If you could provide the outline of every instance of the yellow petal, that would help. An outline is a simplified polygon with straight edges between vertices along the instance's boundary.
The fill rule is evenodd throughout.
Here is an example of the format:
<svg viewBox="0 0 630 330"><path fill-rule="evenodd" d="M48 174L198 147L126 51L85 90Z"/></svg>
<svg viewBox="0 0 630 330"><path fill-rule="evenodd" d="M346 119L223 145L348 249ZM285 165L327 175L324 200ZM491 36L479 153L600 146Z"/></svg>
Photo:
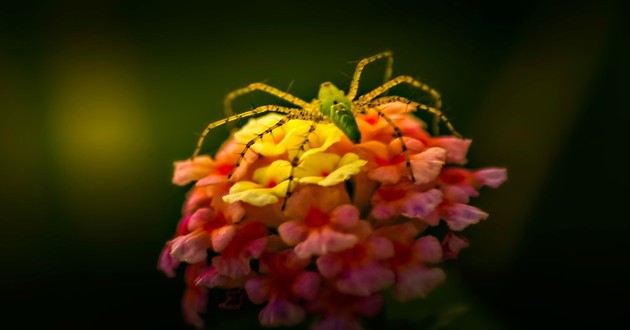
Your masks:
<svg viewBox="0 0 630 330"><path fill-rule="evenodd" d="M289 177L291 169L291 163L285 160L276 160L268 166L257 169L254 173L253 177L254 181L258 183L263 186L269 186L272 181L277 184L285 180Z"/></svg>
<svg viewBox="0 0 630 330"><path fill-rule="evenodd" d="M223 196L223 201L229 203L240 201L256 206L264 206L278 202L278 197L284 197L288 186L289 180L284 181L271 188L263 188L259 185L253 182L246 181L238 182L231 187L229 194Z"/></svg>
<svg viewBox="0 0 630 330"><path fill-rule="evenodd" d="M307 173L316 174L311 176L300 177L299 182L317 184L321 186L332 186L340 183L348 179L352 176L360 172L361 167L365 165L367 161L360 159L358 155L353 153L348 153L341 157L340 159L338 155L328 153L324 153L314 155L304 160L304 165L308 167L306 169ZM321 174L323 172L331 172L325 177L316 175L317 174ZM301 174L301 170L296 172Z"/></svg>

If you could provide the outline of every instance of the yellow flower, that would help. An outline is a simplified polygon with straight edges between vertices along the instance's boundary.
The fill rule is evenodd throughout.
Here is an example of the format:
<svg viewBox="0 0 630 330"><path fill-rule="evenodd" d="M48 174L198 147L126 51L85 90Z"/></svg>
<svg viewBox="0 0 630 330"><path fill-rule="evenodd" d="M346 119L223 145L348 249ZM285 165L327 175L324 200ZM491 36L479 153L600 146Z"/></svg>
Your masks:
<svg viewBox="0 0 630 330"><path fill-rule="evenodd" d="M300 159L315 153L324 151L342 139L343 133L333 123L321 124L315 124L315 130L309 133L313 121L307 120L291 119L283 125L271 131L271 133L264 134L265 131L283 119L284 115L274 113L263 116L250 121L235 134L235 140L240 144L245 145L251 141L255 141L251 148L257 153L266 157L280 156L288 151L288 159L293 159L297 152L301 152L300 145L304 147L305 152L301 154Z"/></svg>
<svg viewBox="0 0 630 330"><path fill-rule="evenodd" d="M321 186L332 186L343 182L352 176L360 172L361 168L368 161L360 159L358 155L353 153L347 153L342 157L336 154L330 153L320 153L303 159L303 162L295 170L299 177L298 182L305 183L317 184Z"/></svg>
<svg viewBox="0 0 630 330"><path fill-rule="evenodd" d="M287 180L290 174L291 168L291 164L285 160L276 160L268 166L259 168L254 172L253 181L240 181L235 183L230 189L228 194L223 197L223 201L227 203L232 203L238 201L242 201L255 206L263 206L278 202L278 197L284 197L287 191L289 181Z"/></svg>

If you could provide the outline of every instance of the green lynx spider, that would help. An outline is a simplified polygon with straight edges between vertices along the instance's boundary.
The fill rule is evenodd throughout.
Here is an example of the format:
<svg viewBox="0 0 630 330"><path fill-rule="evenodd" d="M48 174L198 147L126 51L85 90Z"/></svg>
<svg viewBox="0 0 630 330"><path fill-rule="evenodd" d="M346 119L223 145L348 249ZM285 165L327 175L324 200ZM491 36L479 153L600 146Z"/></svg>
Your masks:
<svg viewBox="0 0 630 330"><path fill-rule="evenodd" d="M210 123L205 129L198 140L196 148L193 153L192 158L196 157L199 153L206 135L213 129L224 124L247 117L269 112L276 112L286 115L275 124L260 133L246 144L228 177L229 180L236 169L240 165L249 149L260 139L293 119L300 119L312 121L308 134L298 148L301 153L308 142L308 135L313 132L318 123L333 123L354 143L360 143L361 138L355 117L359 114L364 114L370 109L374 109L394 130L393 137L400 139L407 169L411 180L415 182L402 132L383 112L379 110L378 106L394 102L402 102L414 108L429 112L434 115L436 127L439 120L456 136L461 137L448 119L440 110L442 102L440 94L434 89L410 76L399 76L390 80L393 68L393 53L389 50L370 57L362 59L357 65L347 94L329 82L322 83L319 90L318 97L309 103L295 96L263 83L253 83L246 87L233 91L226 96L224 102L226 118ZM292 104L297 107L286 107L274 105L263 105L252 110L233 115L232 102L238 97L254 91L260 91L268 93ZM384 80L384 84L357 98L359 83L362 72L367 65L380 59L386 59L386 66ZM400 96L379 96L393 87L403 83L411 85L429 94L434 102L432 107ZM298 167L300 152L291 159L291 171L288 179L289 183L281 209L284 210L286 203L292 192L293 174L294 167Z"/></svg>

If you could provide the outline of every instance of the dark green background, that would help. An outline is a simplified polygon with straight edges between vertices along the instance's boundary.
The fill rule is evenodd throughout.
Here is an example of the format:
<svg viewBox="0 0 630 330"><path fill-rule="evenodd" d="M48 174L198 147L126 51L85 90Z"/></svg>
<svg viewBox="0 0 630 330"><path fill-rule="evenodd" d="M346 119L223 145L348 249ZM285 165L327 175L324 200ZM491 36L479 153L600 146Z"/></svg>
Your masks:
<svg viewBox="0 0 630 330"><path fill-rule="evenodd" d="M190 156L198 134L208 122L221 117L223 95L254 81L265 81L284 90L294 81L290 92L310 101L321 82L329 80L345 89L358 59L389 49L395 52L394 74L414 75L442 92L448 116L465 136L474 139L469 158L471 167L507 166L510 180L498 190L486 190L473 202L491 214L488 220L465 231L473 243L457 262L447 264L449 280L429 301L415 305L387 307L389 319L379 320L378 326L418 328L429 323L448 323L449 315L458 314L446 329L527 329L591 325L599 327L623 319L627 307L612 300L627 298L628 254L628 181L626 157L629 115L627 101L629 66L627 10L618 2L515 1L496 6L477 1L394 1L333 3L324 1L200 3L102 1L0 4L0 248L1 320L3 324L44 325L56 328L106 328L115 327L182 328L179 303L183 278L169 279L155 269L159 251L173 233L186 189L171 185L172 162ZM218 313L210 306L211 324L255 324L256 311ZM363 91L378 84L384 65L375 64L366 71ZM238 104L240 110L274 100L256 93ZM218 129L207 142L207 152L227 135ZM395 93L415 97L412 90L399 88Z"/></svg>

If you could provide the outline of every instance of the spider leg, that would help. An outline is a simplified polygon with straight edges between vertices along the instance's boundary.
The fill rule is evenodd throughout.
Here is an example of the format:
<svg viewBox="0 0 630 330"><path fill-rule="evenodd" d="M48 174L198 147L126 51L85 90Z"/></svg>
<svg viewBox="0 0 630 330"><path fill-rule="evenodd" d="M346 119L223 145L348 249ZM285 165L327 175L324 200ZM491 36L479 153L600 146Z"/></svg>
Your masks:
<svg viewBox="0 0 630 330"><path fill-rule="evenodd" d="M305 150L305 146L309 140L308 138L310 134L314 132L319 121L312 121L310 126L303 141L297 146L297 151L291 160L291 168L290 173L288 178L289 182L281 208L281 211L284 211L287 202L291 195L293 190L292 186L294 178L294 170L299 164L299 160L302 154Z"/></svg>
<svg viewBox="0 0 630 330"><path fill-rule="evenodd" d="M440 109L442 105L441 97L440 93L428 85L417 80L410 76L399 76L395 78L378 87L370 92L362 96L357 100L361 103L366 103L372 100L386 91L390 89L399 84L406 83L418 88L427 93L434 99L434 108Z"/></svg>
<svg viewBox="0 0 630 330"><path fill-rule="evenodd" d="M405 165L409 174L411 181L414 182L416 181L412 170L411 163L409 155L407 146L403 138L403 133L401 129L394 123L392 119L387 116L384 112L376 107L373 108L377 112L378 116L382 118L391 126L394 131L393 137L398 138L401 144L401 151L404 156L405 161ZM362 107L359 113L366 113L368 108Z"/></svg>
<svg viewBox="0 0 630 330"><path fill-rule="evenodd" d="M196 157L199 153L203 144L203 142L206 136L212 129L230 122L238 120L242 118L248 117L263 113L270 112L277 112L289 114L302 110L295 108L289 108L273 105L266 105L239 114L230 116L226 118L210 123L204 130L198 140L196 148L193 153L192 158Z"/></svg>
<svg viewBox="0 0 630 330"><path fill-rule="evenodd" d="M425 105L426 104L419 103L400 96L386 96L372 101L369 104L370 107L374 107L385 104L395 102L405 103L406 104L430 113L432 114L441 121L445 123L450 132L455 136L462 139L462 136L454 127L450 121L439 109Z"/></svg>
<svg viewBox="0 0 630 330"><path fill-rule="evenodd" d="M246 143L244 149L240 153L239 158L232 169L227 176L228 180L231 178L244 159L246 154L257 141L262 139L265 135L269 134L277 128L281 127L285 124L290 120L296 118L296 113L289 113L288 115L282 118L277 122L273 125L269 127L262 132L259 133L253 138Z"/></svg>
<svg viewBox="0 0 630 330"><path fill-rule="evenodd" d="M436 109L441 109L442 105L441 94L428 85L417 80L410 76L399 76L389 81L388 81L381 86L366 94L360 97L359 100L362 103L366 103L370 101L390 89L397 85L404 83L410 84L414 87L418 88L427 93L433 98L434 102L433 107ZM439 135L439 128L438 124L440 119L436 116L434 116L433 123L433 130L434 135Z"/></svg>
<svg viewBox="0 0 630 330"><path fill-rule="evenodd" d="M301 108L305 108L308 107L309 103L301 99L286 92L280 90L276 88L263 83L252 83L246 87L238 89L232 92L227 94L224 99L224 113L226 117L230 117L234 115L232 104L235 99L245 94L250 93L254 91L262 91L268 93L288 102L293 104Z"/></svg>
<svg viewBox="0 0 630 330"><path fill-rule="evenodd" d="M378 60L382 58L387 58L387 62L386 67L384 78L384 82L386 82L391 78L393 65L393 53L390 51L386 51L370 57L362 59L357 65L351 82L347 96L351 102L356 96L358 91L358 87L361 74L365 67L369 64Z"/></svg>

